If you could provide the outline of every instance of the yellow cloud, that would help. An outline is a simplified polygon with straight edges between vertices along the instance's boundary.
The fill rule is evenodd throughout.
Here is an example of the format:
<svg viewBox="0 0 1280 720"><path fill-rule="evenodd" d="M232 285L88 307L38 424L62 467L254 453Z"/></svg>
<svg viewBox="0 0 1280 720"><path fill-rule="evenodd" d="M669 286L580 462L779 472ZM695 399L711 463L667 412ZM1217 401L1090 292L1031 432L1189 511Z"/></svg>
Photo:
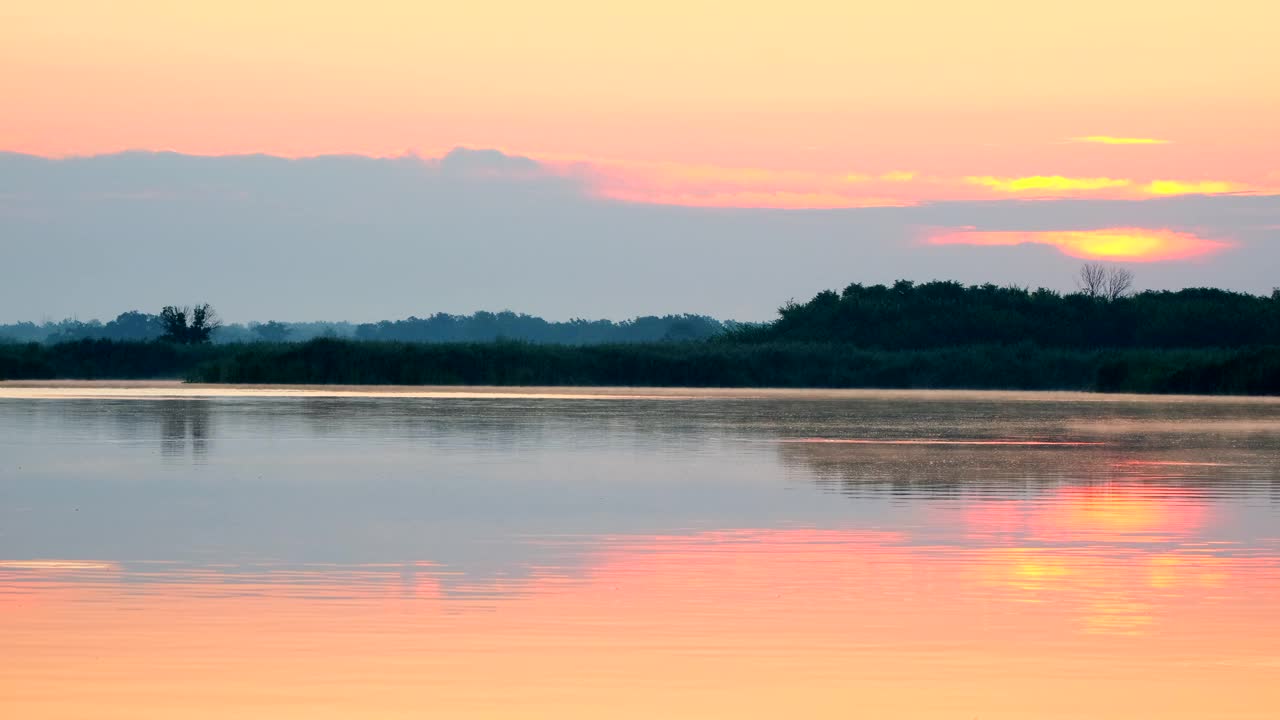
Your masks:
<svg viewBox="0 0 1280 720"><path fill-rule="evenodd" d="M1142 262L1185 259L1210 254L1232 247L1230 242L1200 237L1190 233L1164 229L1126 228L1121 227L1082 231L980 231L968 229L941 233L928 238L929 244L940 245L962 244L986 246L1008 246L1026 244L1043 244L1055 247L1064 254L1076 258Z"/></svg>
<svg viewBox="0 0 1280 720"><path fill-rule="evenodd" d="M1083 191L1125 187L1131 184L1131 180L1102 177L1092 178L1075 178L1056 176L1035 176L1008 178L989 176L970 176L965 178L966 183L987 187L1000 192L1013 193L1042 190L1055 191Z"/></svg>
<svg viewBox="0 0 1280 720"><path fill-rule="evenodd" d="M921 193L915 191L912 181L920 179L916 173L904 171L874 172L835 172L816 170L796 170L652 162L600 161L564 156L540 156L538 160L572 172L576 163L588 163L593 193L603 198L636 203L713 207L842 208L909 206L922 201Z"/></svg>
<svg viewBox="0 0 1280 720"><path fill-rule="evenodd" d="M885 207L906 207L916 204L911 200L901 198L847 194L831 191L815 191L811 192L782 190L770 191L755 190L748 188L732 188L720 190L667 190L649 187L623 188L603 188L598 191L600 196L625 202L694 207L809 209L862 208Z"/></svg>
<svg viewBox="0 0 1280 720"><path fill-rule="evenodd" d="M1083 143L1114 145L1158 145L1169 144L1170 141L1159 139L1131 137L1120 137L1101 135L1079 137L1072 138L1072 142Z"/></svg>
<svg viewBox="0 0 1280 720"><path fill-rule="evenodd" d="M1188 183L1168 180L1156 180L1143 187L1144 192L1154 195L1218 194L1236 192L1246 189L1243 185L1222 181L1205 181Z"/></svg>

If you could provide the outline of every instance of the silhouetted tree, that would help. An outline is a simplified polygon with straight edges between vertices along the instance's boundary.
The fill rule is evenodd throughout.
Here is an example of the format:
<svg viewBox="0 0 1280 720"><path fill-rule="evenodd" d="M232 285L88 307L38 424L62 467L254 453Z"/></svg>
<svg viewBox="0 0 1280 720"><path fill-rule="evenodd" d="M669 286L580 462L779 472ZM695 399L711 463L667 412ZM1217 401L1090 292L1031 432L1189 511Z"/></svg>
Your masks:
<svg viewBox="0 0 1280 720"><path fill-rule="evenodd" d="M170 342L185 344L209 343L212 334L221 324L212 307L206 303L192 308L186 307L166 306L161 310L160 319L164 331L161 339Z"/></svg>
<svg viewBox="0 0 1280 720"><path fill-rule="evenodd" d="M163 329L163 334L161 339L170 342L186 343L187 334L187 326L186 311L175 306L165 306L160 313L160 317Z"/></svg>
<svg viewBox="0 0 1280 720"><path fill-rule="evenodd" d="M213 331L222 325L210 304L206 303L194 308L192 312L191 331L193 342L208 342Z"/></svg>
<svg viewBox="0 0 1280 720"><path fill-rule="evenodd" d="M1124 268L1114 267L1107 267L1098 263L1086 263L1081 267L1077 279L1077 286L1083 294L1090 298L1114 301L1129 294L1134 284L1134 276L1132 272Z"/></svg>
<svg viewBox="0 0 1280 720"><path fill-rule="evenodd" d="M1124 268L1110 268L1106 273L1103 289L1103 293L1106 300L1113 301L1125 296L1130 292L1134 283L1134 276L1132 272Z"/></svg>
<svg viewBox="0 0 1280 720"><path fill-rule="evenodd" d="M1077 279L1077 286L1081 293L1091 298L1100 298L1104 295L1107 277L1107 270L1103 265L1096 263L1085 263L1080 269Z"/></svg>

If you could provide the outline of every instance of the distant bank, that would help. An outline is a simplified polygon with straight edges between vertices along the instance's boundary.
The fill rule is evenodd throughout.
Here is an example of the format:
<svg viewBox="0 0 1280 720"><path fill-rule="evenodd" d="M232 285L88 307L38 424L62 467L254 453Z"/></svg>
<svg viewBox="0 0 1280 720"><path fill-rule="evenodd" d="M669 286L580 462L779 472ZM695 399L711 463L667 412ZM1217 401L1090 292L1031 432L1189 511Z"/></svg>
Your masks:
<svg viewBox="0 0 1280 720"><path fill-rule="evenodd" d="M179 378L206 383L394 385L716 387L1063 390L1179 394L1280 394L1280 289L1266 297L1209 288L1127 294L1131 275L1087 264L1082 270L1082 291L1064 295L1052 291L947 282L850 285L841 292L825 291L805 303L786 303L773 323L725 326L697 316L670 316L648 324L610 325L631 342L586 342L586 336L571 333L572 342L531 342L513 339L478 342L408 342L375 334L371 339L318 338L303 342L212 343L207 328L188 326L181 310L168 306L159 317L166 330L161 340L83 339L71 342L0 344L0 379L105 378ZM431 325L436 321L415 321L403 326L388 324L387 335Z"/></svg>
<svg viewBox="0 0 1280 720"><path fill-rule="evenodd" d="M698 342L572 346L504 342L457 344L426 344L319 339L304 343L264 343L225 345L174 345L169 343L92 340L50 345L0 345L0 379L81 379L178 378L200 383L363 385L721 387L832 388L922 388L1044 390L1194 394L1280 394L1280 347L1270 346L1236 348L1150 349L1138 348L1090 350L1040 347L1032 344L980 345L914 350L873 350L837 343L704 341Z"/></svg>

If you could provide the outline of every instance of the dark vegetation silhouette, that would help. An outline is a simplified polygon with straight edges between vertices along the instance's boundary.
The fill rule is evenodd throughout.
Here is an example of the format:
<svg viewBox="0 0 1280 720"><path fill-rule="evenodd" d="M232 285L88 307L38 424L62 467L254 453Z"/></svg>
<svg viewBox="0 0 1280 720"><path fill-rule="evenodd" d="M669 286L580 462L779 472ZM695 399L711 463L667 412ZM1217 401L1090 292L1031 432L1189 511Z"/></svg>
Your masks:
<svg viewBox="0 0 1280 720"><path fill-rule="evenodd" d="M892 286L852 284L839 293L825 290L807 303L783 305L774 323L737 330L731 334L736 342L831 342L887 350L938 348L970 345L1030 343L1042 348L1236 348L1248 346L1280 345L1280 289L1267 297L1210 288L1193 288L1176 291L1147 291L1135 294L1082 292L1064 295L1048 290L987 285L967 286L946 280L919 284L901 280Z"/></svg>
<svg viewBox="0 0 1280 720"><path fill-rule="evenodd" d="M1079 292L1063 294L1044 289L899 281L891 286L851 284L841 292L824 291L805 303L786 303L774 322L757 325L722 323L692 315L596 326L589 322L552 323L509 313L419 318L358 326L349 337L319 337L295 343L294 326L276 322L252 326L250 342L221 344L89 339L43 344L35 342L0 344L0 378L98 378L181 377L202 382L408 384L1016 388L1182 393L1280 394L1280 289L1265 297L1210 288L1132 293L1133 275L1085 266ZM522 324L560 334L561 342L530 341L501 335ZM643 341L596 341L622 330ZM127 322L152 329L143 316ZM421 340L445 337L449 343ZM467 332L485 341L468 341Z"/></svg>
<svg viewBox="0 0 1280 720"><path fill-rule="evenodd" d="M683 340L705 339L720 334L727 325L711 317L695 315L644 316L616 323L606 320L573 319L563 322L550 322L538 317L506 311L500 313L478 312L467 317L440 313L424 318L410 317L403 320L364 324L356 327L353 338L363 340L422 342L480 342L500 339L574 345L609 343L656 342Z"/></svg>
<svg viewBox="0 0 1280 720"><path fill-rule="evenodd" d="M1090 350L1042 348L1030 344L970 346L886 351L829 343L763 343L708 342L580 346L576 347L510 342L454 344L414 344L319 339L302 344L242 346L198 366L187 377L196 382L231 383L686 386L691 387L820 387L1062 389L1126 392L1280 394L1280 353L1276 348L1155 350L1149 349Z"/></svg>
<svg viewBox="0 0 1280 720"><path fill-rule="evenodd" d="M318 338L304 343L200 344L83 340L49 346L35 343L0 345L0 379L50 379L180 378L200 382L306 384L582 385L725 387L834 387L1037 389L1097 390L1110 392L1280 394L1280 350L1274 347L1178 349L1079 349L1043 348L1028 343L903 350L877 350L836 343L746 343L710 341L572 346L503 341L487 343L406 343Z"/></svg>
<svg viewBox="0 0 1280 720"><path fill-rule="evenodd" d="M423 318L414 317L358 325L346 322L286 322L274 320L265 323L231 324L218 325L208 337L213 343L280 342L303 342L320 337L413 342L481 342L505 339L573 345L603 343L656 342L707 339L737 325L698 315L645 316L623 321L573 319L561 322L548 321L539 317L507 311L496 313L482 311L469 315L436 314ZM142 340L158 339L167 332L163 316L130 311L109 322L68 320L39 324L28 322L0 326L0 341L56 343L84 339Z"/></svg>
<svg viewBox="0 0 1280 720"><path fill-rule="evenodd" d="M128 341L157 340L164 332L159 316L130 310L119 315L113 320L103 323L97 320L81 321L74 319L43 323L21 322L0 326L0 342L37 342L58 343L86 339L107 339Z"/></svg>
<svg viewBox="0 0 1280 720"><path fill-rule="evenodd" d="M163 333L159 338L163 341L184 344L210 343L212 334L221 324L209 303L193 307L164 306L159 317Z"/></svg>
<svg viewBox="0 0 1280 720"><path fill-rule="evenodd" d="M264 342L273 342L277 343L287 341L291 333L290 327L286 324L278 321L271 321L254 326L251 330L256 340Z"/></svg>
<svg viewBox="0 0 1280 720"><path fill-rule="evenodd" d="M149 379L182 378L202 364L213 361L233 346L220 346L207 343L194 345L157 341L138 341L99 339L80 339L53 344L31 343L14 343L0 344L0 379Z"/></svg>

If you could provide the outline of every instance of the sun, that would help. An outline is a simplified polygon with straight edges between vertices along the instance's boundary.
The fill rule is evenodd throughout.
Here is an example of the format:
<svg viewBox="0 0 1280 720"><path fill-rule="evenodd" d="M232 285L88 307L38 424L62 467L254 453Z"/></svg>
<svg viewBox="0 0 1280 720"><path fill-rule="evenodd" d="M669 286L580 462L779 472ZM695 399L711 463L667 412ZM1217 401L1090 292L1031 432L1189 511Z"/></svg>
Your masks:
<svg viewBox="0 0 1280 720"><path fill-rule="evenodd" d="M981 231L968 229L947 231L927 237L927 243L934 245L950 245L961 244L987 246L1009 246L1027 244L1041 244L1053 246L1066 255L1082 259L1139 262L1147 262L1188 259L1212 254L1233 247L1228 241L1200 237L1192 233L1165 229L1122 227L1093 230L1071 231Z"/></svg>

